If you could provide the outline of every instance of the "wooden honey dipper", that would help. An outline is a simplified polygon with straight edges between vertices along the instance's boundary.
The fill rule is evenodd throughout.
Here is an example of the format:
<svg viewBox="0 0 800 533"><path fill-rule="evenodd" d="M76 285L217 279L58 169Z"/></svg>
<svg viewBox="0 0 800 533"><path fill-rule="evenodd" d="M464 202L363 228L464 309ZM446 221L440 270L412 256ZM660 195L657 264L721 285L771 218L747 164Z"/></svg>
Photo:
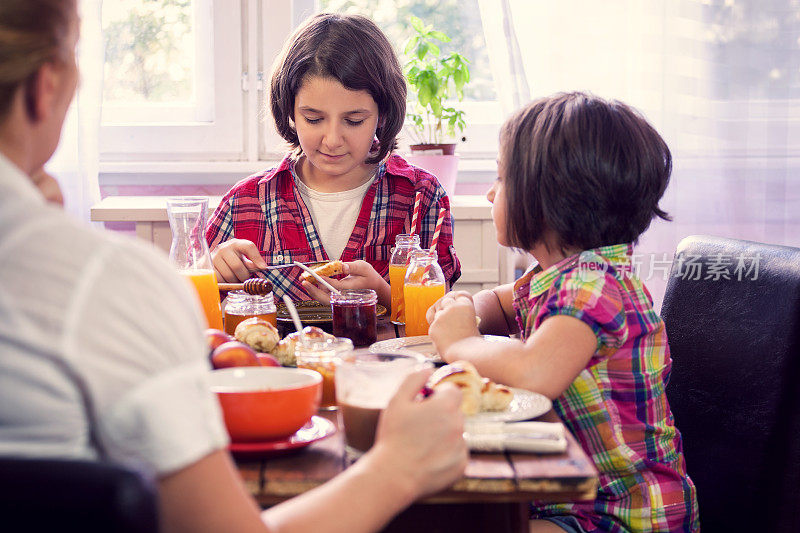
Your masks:
<svg viewBox="0 0 800 533"><path fill-rule="evenodd" d="M251 278L242 283L218 283L219 289L221 291L243 290L245 292L252 295L265 295L271 293L273 289L272 283L266 279L258 278Z"/></svg>

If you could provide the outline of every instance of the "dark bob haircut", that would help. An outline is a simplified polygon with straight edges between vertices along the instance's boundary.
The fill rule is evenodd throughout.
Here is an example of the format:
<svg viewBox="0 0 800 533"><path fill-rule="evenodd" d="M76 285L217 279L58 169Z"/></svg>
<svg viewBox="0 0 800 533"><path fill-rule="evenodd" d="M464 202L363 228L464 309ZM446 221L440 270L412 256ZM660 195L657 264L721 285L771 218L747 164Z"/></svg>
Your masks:
<svg viewBox="0 0 800 533"><path fill-rule="evenodd" d="M365 161L370 164L379 162L397 146L396 138L404 123L407 91L405 80L397 58L388 40L375 23L363 16L323 13L312 17L299 27L288 41L273 67L270 90L271 108L277 131L297 151L300 145L296 130L293 126L295 97L307 75L334 78L349 90L366 90L378 105L379 123L376 133L379 143L378 153Z"/></svg>
<svg viewBox="0 0 800 533"><path fill-rule="evenodd" d="M534 101L511 116L500 130L501 162L504 174L507 209L507 234L513 246L529 251L544 240L545 231L551 230L557 237L556 245L563 251L571 249L587 250L601 246L635 242L655 217L672 220L657 204L668 186L672 163L671 153L663 139L641 114L619 101L608 101L589 94L575 92L558 94Z"/></svg>

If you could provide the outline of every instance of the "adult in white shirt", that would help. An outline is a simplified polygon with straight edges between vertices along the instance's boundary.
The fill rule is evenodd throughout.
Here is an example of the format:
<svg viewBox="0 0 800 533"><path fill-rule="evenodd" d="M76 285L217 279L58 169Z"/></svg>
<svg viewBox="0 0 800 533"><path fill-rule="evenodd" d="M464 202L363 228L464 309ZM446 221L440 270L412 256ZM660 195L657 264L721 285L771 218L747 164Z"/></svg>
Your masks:
<svg viewBox="0 0 800 533"><path fill-rule="evenodd" d="M0 455L104 459L146 466L157 476L162 527L165 531L368 531L377 529L416 498L445 488L461 475L467 459L459 410L460 392L446 389L421 402L414 399L427 376L421 372L407 379L380 421L377 443L368 454L330 483L262 513L246 493L225 447L227 439L217 405L206 384L208 365L202 332L203 320L189 287L156 252L136 243L83 227L50 203L36 186L40 170L56 148L65 115L79 78L74 55L79 23L74 0L2 0L0 7L0 318Z"/></svg>

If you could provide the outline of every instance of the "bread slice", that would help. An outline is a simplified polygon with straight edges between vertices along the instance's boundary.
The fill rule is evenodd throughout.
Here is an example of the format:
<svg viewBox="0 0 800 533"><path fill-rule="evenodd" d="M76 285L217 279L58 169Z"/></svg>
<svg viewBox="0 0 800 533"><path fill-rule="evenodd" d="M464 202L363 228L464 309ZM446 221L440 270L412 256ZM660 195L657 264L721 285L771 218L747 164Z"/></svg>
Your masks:
<svg viewBox="0 0 800 533"><path fill-rule="evenodd" d="M336 260L324 264L314 268L312 270L317 274L324 277L332 277L343 273L343 261ZM317 285L318 281L308 272L304 270L300 277L302 281L307 281L313 284Z"/></svg>

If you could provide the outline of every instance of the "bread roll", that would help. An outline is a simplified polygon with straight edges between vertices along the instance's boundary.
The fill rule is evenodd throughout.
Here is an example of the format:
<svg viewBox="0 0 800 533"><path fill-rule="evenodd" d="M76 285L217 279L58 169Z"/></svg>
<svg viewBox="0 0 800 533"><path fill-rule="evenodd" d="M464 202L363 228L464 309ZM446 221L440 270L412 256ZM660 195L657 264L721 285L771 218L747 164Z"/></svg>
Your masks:
<svg viewBox="0 0 800 533"><path fill-rule="evenodd" d="M271 352L278 360L281 365L286 366L296 366L295 351L300 338L300 333L293 332L277 343ZM303 329L303 334L312 339L317 339L334 338L334 336L325 332L320 328L312 326L308 326Z"/></svg>
<svg viewBox="0 0 800 533"><path fill-rule="evenodd" d="M514 393L506 386L497 384L487 378L483 378L482 382L481 399L481 411L503 411L507 409L514 397Z"/></svg>
<svg viewBox="0 0 800 533"><path fill-rule="evenodd" d="M326 277L332 277L343 273L343 261L336 260L324 264L318 267L311 269L318 275ZM317 286L318 282L309 272L304 271L300 277L302 281L307 281Z"/></svg>
<svg viewBox="0 0 800 533"><path fill-rule="evenodd" d="M244 320L238 324L233 335L237 340L246 344L258 352L262 352L267 353L274 349L280 338L276 327L270 323L258 317L253 317Z"/></svg>
<svg viewBox="0 0 800 533"><path fill-rule="evenodd" d="M474 415L480 411L482 402L481 397L482 382L480 376L473 365L466 361L456 361L437 370L431 375L429 382L429 386L434 389L444 383L451 383L459 388L462 393L462 399L461 410L466 415Z"/></svg>

